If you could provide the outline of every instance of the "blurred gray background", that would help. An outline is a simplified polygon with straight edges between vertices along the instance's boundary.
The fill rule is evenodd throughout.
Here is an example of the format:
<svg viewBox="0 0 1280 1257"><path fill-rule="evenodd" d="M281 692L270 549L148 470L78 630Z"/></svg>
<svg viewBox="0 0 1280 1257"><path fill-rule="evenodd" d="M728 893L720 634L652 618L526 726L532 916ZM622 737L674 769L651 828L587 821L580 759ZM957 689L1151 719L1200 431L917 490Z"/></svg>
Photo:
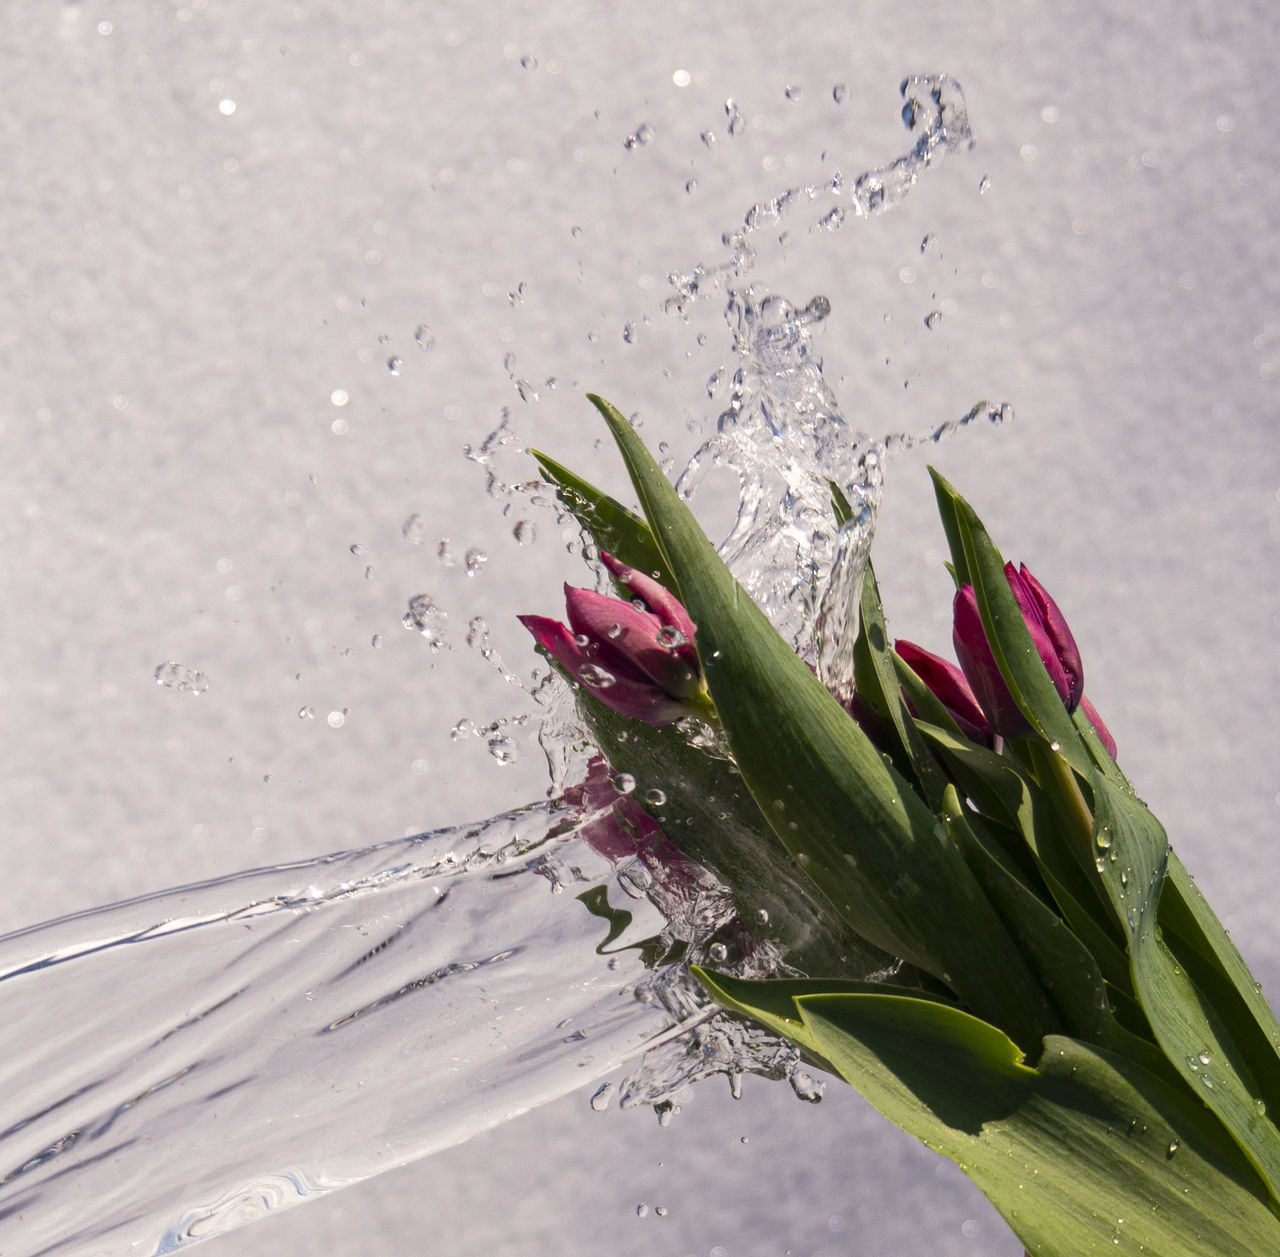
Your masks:
<svg viewBox="0 0 1280 1257"><path fill-rule="evenodd" d="M542 795L548 780L529 722L505 727L519 758L504 765L458 724L528 717L534 706L465 640L475 616L511 670L527 676L535 660L514 614L557 610L559 581L584 578L552 519L485 494L485 469L464 457L508 416L515 443L499 453L500 475L533 476L516 451L533 443L621 492L624 481L582 393L609 395L682 465L725 402L706 383L733 356L717 302L703 303L689 326L661 311L668 272L723 260L720 238L753 203L842 172L850 178L906 150L897 86L906 74L948 72L963 85L978 146L931 171L897 211L815 232L818 202L758 237L757 282L800 303L822 292L834 305L820 346L848 420L871 433L927 431L984 398L1012 403L1017 420L893 459L875 556L893 631L942 651L949 640L948 581L923 466L933 460L971 497L1006 552L1029 563L1068 613L1122 760L1269 991L1280 990L1278 546L1280 313L1278 13L1270 0L1234 4L858 3L605 5L213 0L12 0L2 8L3 142L0 526L4 559L0 920L10 929L148 891L484 816ZM819 1107L749 1079L742 1101L704 1084L665 1130L646 1112L591 1113L586 1090L446 1153L210 1243L206 1253L683 1254L1017 1254L1020 1248L963 1178L833 1085ZM399 623L410 597L425 591L447 615L449 645L436 652ZM155 668L171 660L207 677L204 694L155 684ZM538 538L521 546L515 527L527 515ZM746 125L729 135L726 98Z"/></svg>

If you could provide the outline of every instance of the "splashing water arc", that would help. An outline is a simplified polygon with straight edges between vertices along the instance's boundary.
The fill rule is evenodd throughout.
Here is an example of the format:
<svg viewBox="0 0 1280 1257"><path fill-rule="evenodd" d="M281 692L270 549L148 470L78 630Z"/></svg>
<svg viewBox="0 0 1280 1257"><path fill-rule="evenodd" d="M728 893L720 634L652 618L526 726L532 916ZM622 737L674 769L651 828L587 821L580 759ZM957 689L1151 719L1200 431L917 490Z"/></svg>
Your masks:
<svg viewBox="0 0 1280 1257"><path fill-rule="evenodd" d="M0 978L9 1026L22 1028L0 1062L0 1253L79 1255L137 1251L138 1237L165 1253L451 1145L644 1056L620 1093L626 1103L660 1104L680 1085L711 1072L786 1077L805 1099L819 1093L790 1048L714 1015L686 973L732 910L724 893L707 883L693 905L671 902L634 863L616 868L582 839L582 813L557 800L436 833L217 879L69 917L0 938ZM721 549L734 574L837 694L851 686L852 609L874 528L886 448L918 438L873 439L849 429L825 380L813 340L831 308L822 296L799 307L750 283L752 233L821 200L815 232L892 209L942 154L972 144L960 89L944 75L904 81L904 120L916 138L909 152L851 181L789 190L749 209L727 238L728 260L672 276L671 314L718 294L724 301L736 358L730 405L678 481L680 493L692 497L708 467L730 467L740 480L737 518ZM443 613L423 594L412 600L405 624L446 648ZM682 965L647 968L643 943L679 936L688 949ZM165 663L156 681L200 691L203 675ZM843 529L832 524L830 481L841 487L854 512ZM1006 413L983 402L955 425ZM421 520L411 515L404 536L421 545ZM427 353L435 334L423 324L415 337Z"/></svg>

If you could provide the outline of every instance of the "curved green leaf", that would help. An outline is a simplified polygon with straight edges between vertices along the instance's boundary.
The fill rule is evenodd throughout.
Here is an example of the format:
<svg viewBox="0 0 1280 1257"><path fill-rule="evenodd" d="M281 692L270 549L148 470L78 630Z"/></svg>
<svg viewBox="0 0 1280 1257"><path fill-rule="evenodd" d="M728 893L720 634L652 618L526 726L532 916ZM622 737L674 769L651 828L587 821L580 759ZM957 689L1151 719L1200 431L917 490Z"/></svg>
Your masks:
<svg viewBox="0 0 1280 1257"><path fill-rule="evenodd" d="M1265 1187L1217 1122L1197 1102L1121 1056L1059 1036L1048 1037L1036 1069L1021 1064L1021 1051L1001 1031L951 1006L885 991L766 991L773 985L699 974L717 999L792 1038L851 1082L881 1113L933 1149L955 1161L993 1203L1031 1253L1041 1257L1147 1253L1167 1257L1252 1257L1280 1251L1280 1221L1268 1207Z"/></svg>

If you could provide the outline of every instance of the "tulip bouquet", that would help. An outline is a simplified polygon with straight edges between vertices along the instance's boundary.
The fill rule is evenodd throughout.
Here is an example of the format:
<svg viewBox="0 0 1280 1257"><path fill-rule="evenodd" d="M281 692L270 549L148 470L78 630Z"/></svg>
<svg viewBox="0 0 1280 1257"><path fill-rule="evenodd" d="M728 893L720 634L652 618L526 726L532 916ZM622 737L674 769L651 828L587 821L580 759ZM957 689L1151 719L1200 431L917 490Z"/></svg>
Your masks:
<svg viewBox="0 0 1280 1257"><path fill-rule="evenodd" d="M625 418L593 396L627 466L644 518L539 453L541 470L594 541L621 597L567 588L568 623L522 616L539 647L575 687L579 713L602 752L580 793L603 818L593 841L611 855L636 854L674 886L707 869L730 891L738 910L739 936L729 961L760 949L773 958L773 978L745 977L731 962L695 970L720 1005L794 1042L811 1062L851 1083L890 1120L962 1166L1033 1255L1128 1252L1249 1257L1280 1252L1280 1027L1234 946L1115 761L1115 742L1084 694L1082 658L1059 607L1027 569L1006 564L972 508L937 474L934 483L955 581L954 638L958 666L903 640L891 647L871 568L855 590L854 692L833 695L738 585ZM832 509L842 522L849 504L832 484Z"/></svg>

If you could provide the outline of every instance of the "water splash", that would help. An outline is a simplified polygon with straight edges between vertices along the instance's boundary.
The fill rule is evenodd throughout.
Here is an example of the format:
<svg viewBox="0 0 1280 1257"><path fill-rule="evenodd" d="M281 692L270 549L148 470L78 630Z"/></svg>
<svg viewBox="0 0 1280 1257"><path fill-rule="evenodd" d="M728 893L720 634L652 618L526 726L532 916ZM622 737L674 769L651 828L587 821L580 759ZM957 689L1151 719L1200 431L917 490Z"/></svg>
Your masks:
<svg viewBox="0 0 1280 1257"><path fill-rule="evenodd" d="M689 913L705 913L706 902L665 896L635 860L615 868L581 836L589 816L558 801L520 809L482 823L216 880L73 916L0 939L0 987L9 1024L23 1027L0 1061L0 1252L92 1254L133 1251L140 1235L167 1252L458 1142L603 1074L709 1015L684 966L650 968Z"/></svg>
<svg viewBox="0 0 1280 1257"><path fill-rule="evenodd" d="M711 1073L786 1078L803 1100L822 1094L788 1045L713 1013L684 966L723 958L718 933L734 915L728 893L700 872L677 893L636 859L613 868L581 835L589 819L553 801L469 826L166 892L0 938L0 989L23 1040L0 1061L0 1252L67 1254L130 1251L144 1231L163 1253L462 1140L636 1058L640 1064L616 1091L621 1104L652 1104L667 1119L681 1087ZM831 231L894 207L942 154L972 144L960 88L944 75L905 80L903 120L916 138L909 152L853 179L794 189L752 207L725 237L726 259L673 276L667 312L687 318L690 303L723 293L736 356L727 409L678 482L687 497L712 465L733 468L742 486L738 519L721 549L734 572L837 694L851 685L856 596L879 505L886 451L939 437L978 418L1004 419L1008 408L985 404L923 436L872 439L848 426L824 378L815 340L831 307L821 296L800 307L746 282L755 260L749 236L810 204L810 231ZM581 779L593 749L572 714L571 697L548 677L532 693L550 701L540 737L557 790ZM505 409L498 427L466 456L483 469L489 495L564 512L542 483L502 479L496 456L521 449ZM447 647L445 614L428 594L416 596L403 620L436 650ZM501 760L512 743L500 723L458 722ZM436 549L440 563L480 572L480 551L457 558L447 538ZM507 674L473 618L466 643ZM835 528L829 481L841 488L853 514ZM764 947L739 965L763 974L781 959ZM509 358L506 371L524 402L539 396ZM409 515L401 531L413 546L426 539L421 517ZM730 137L747 125L733 101L725 102ZM429 355L436 333L422 323L413 339ZM518 519L512 535L531 541L533 521ZM674 942L685 959L661 962Z"/></svg>

